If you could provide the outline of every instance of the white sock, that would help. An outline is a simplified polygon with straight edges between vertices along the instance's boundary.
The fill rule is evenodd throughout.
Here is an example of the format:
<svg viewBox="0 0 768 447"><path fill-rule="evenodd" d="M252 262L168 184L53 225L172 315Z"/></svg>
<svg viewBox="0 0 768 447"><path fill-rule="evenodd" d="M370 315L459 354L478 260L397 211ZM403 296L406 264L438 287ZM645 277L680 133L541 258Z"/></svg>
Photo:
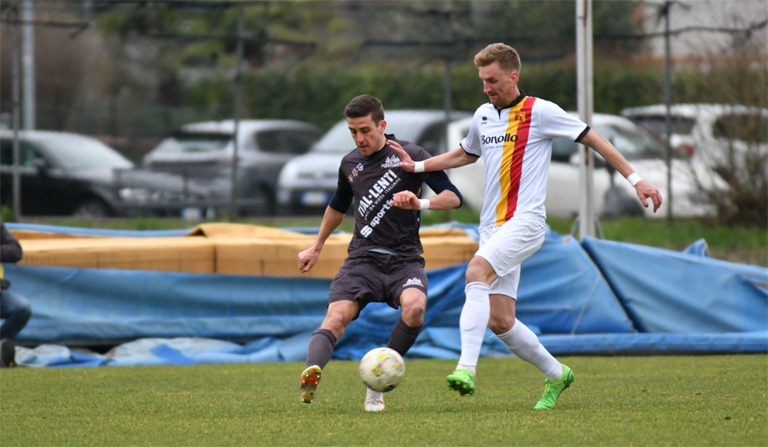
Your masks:
<svg viewBox="0 0 768 447"><path fill-rule="evenodd" d="M471 282L465 288L466 300L461 313L460 321L461 343L461 355L457 367L459 369L465 369L475 374L478 360L483 340L488 324L490 313L489 288L487 284L480 282Z"/></svg>
<svg viewBox="0 0 768 447"><path fill-rule="evenodd" d="M511 330L498 336L516 356L532 364L541 370L549 380L559 379L562 375L563 369L562 364L555 359L543 346L538 340L537 336L525 325L516 319Z"/></svg>

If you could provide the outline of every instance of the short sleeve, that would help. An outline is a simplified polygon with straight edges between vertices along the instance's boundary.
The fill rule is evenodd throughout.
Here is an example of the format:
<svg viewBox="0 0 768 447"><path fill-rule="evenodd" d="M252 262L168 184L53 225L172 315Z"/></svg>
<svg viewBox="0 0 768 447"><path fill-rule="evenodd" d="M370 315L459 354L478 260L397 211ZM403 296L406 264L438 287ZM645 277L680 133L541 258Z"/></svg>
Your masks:
<svg viewBox="0 0 768 447"><path fill-rule="evenodd" d="M548 138L566 138L576 142L588 126L576 117L566 112L556 104L549 101L539 99L536 101L541 103L540 117L541 134Z"/></svg>
<svg viewBox="0 0 768 447"><path fill-rule="evenodd" d="M480 134L478 130L477 121L476 116L473 120L472 124L466 137L462 140L460 144L464 151L468 153L477 157L480 157L482 152L481 147Z"/></svg>

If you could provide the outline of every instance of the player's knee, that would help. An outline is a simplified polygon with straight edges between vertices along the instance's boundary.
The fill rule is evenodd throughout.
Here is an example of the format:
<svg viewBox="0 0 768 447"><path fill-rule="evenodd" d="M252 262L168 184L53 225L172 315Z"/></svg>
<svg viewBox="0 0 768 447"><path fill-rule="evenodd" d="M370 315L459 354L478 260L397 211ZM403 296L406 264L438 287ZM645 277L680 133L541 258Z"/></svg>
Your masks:
<svg viewBox="0 0 768 447"><path fill-rule="evenodd" d="M514 314L513 316L505 315L492 315L490 319L488 325L494 334L500 335L509 332L512 328L514 324L515 320Z"/></svg>
<svg viewBox="0 0 768 447"><path fill-rule="evenodd" d="M405 323L409 326L414 327L423 324L425 309L423 306L414 306L407 309L403 308L402 312L401 317Z"/></svg>
<svg viewBox="0 0 768 447"><path fill-rule="evenodd" d="M403 293L400 304L402 309L401 319L409 326L418 326L422 324L426 308L426 297L423 293L419 292L417 293Z"/></svg>
<svg viewBox="0 0 768 447"><path fill-rule="evenodd" d="M333 312L328 314L322 326L327 329L331 330L338 338L345 330L345 329L351 320L351 318L347 317L344 313L338 312Z"/></svg>
<svg viewBox="0 0 768 447"><path fill-rule="evenodd" d="M10 316L18 322L22 322L26 323L31 317L31 306L28 301L22 300L24 301L19 301L13 310Z"/></svg>
<svg viewBox="0 0 768 447"><path fill-rule="evenodd" d="M466 275L466 284L469 284L473 282L481 282L490 285L496 278L494 270L488 261L481 257L475 256L470 262L467 268Z"/></svg>

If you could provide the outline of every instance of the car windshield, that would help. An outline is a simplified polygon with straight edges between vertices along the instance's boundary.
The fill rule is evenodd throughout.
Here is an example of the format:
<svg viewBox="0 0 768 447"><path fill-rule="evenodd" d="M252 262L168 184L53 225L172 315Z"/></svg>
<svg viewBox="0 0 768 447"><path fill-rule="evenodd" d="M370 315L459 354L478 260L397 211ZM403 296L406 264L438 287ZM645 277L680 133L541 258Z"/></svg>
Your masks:
<svg viewBox="0 0 768 447"><path fill-rule="evenodd" d="M648 158L659 158L663 156L663 145L653 137L650 133L639 127L632 125L625 125L618 123L612 124L595 124L593 127L596 132L608 140L621 152L623 156L629 159ZM564 138L555 138L553 141L552 154L552 161L568 162L573 154L578 151L578 144L572 141Z"/></svg>
<svg viewBox="0 0 768 447"><path fill-rule="evenodd" d="M42 147L58 164L67 169L97 168L128 169L133 167L133 163L112 148L94 139L82 137L67 136L63 137L49 138L37 140L36 144Z"/></svg>
<svg viewBox="0 0 768 447"><path fill-rule="evenodd" d="M632 116L631 119L641 127L660 138L664 137L666 134L666 118L663 116L644 116ZM671 119L671 133L681 135L691 135L695 123L694 119L673 116Z"/></svg>
<svg viewBox="0 0 768 447"><path fill-rule="evenodd" d="M647 132L636 126L631 126L616 124L614 125L595 125L595 130L602 136L607 139L627 158L663 157L663 150L661 144L656 140Z"/></svg>
<svg viewBox="0 0 768 447"><path fill-rule="evenodd" d="M166 154L175 153L193 153L212 152L222 150L232 141L232 134L193 132L179 132L165 139L153 150L153 152Z"/></svg>
<svg viewBox="0 0 768 447"><path fill-rule="evenodd" d="M335 125L312 147L311 151L317 153L347 153L356 147L347 124L346 119L339 122ZM410 141L416 141L425 124L423 120L415 119L413 115L406 117L394 117L390 119L385 119L387 123L385 133L390 134L394 134L398 139Z"/></svg>
<svg viewBox="0 0 768 447"><path fill-rule="evenodd" d="M764 144L768 142L768 118L755 113L751 114L731 114L720 117L715 123L713 127L713 135L717 138L722 138L728 140L739 140L747 142L760 143Z"/></svg>

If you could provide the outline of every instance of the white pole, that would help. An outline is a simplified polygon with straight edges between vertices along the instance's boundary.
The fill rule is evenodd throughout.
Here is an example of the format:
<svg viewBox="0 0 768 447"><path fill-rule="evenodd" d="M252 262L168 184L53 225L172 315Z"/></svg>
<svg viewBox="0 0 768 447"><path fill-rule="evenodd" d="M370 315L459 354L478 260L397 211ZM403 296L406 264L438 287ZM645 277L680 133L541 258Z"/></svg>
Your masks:
<svg viewBox="0 0 768 447"><path fill-rule="evenodd" d="M580 119L591 126L593 110L593 63L592 0L577 0L576 16L577 50L577 87L578 109ZM579 217L579 239L595 235L595 222L593 196L593 178L594 154L583 145L579 145L580 174Z"/></svg>
<svg viewBox="0 0 768 447"><path fill-rule="evenodd" d="M24 22L23 29L22 57L23 79L23 126L25 130L34 130L36 126L35 93L35 56L34 33L34 15L33 2L30 0L24 0L22 13Z"/></svg>
<svg viewBox="0 0 768 447"><path fill-rule="evenodd" d="M244 9L241 5L238 10L237 38L235 74L235 87L233 113L234 128L233 135L233 153L231 179L230 205L229 216L231 222L235 222L238 215L238 210L237 206L238 200L237 194L238 190L237 185L238 156L239 142L238 140L240 117L242 83L242 63L243 55Z"/></svg>
<svg viewBox="0 0 768 447"><path fill-rule="evenodd" d="M15 218L19 221L22 216L20 187L21 189L20 170L20 151L19 138L20 116L20 50L19 52L20 41L19 30L20 26L17 22L12 25L12 89L13 113L12 117L13 135L13 169L12 174L13 196L13 207ZM14 20L18 21L19 17L19 12L18 5L12 8Z"/></svg>
<svg viewBox="0 0 768 447"><path fill-rule="evenodd" d="M667 188L665 200L665 205L668 212L667 217L668 222L672 222L674 218L673 213L673 200L671 184L672 184L672 150L670 142L671 136L671 63L670 30L670 14L672 5L672 1L666 1L663 7L665 22L665 72L664 93L666 110L665 121L665 137L666 153L667 179Z"/></svg>
<svg viewBox="0 0 768 447"><path fill-rule="evenodd" d="M93 56L89 54L86 60L84 74L85 93L84 116L83 121L84 125L82 129L89 134L97 132L96 128L92 125L93 116L92 109L94 105L94 97L93 76L92 72L95 64L92 63ZM83 5L84 9L84 21L90 26L93 19L93 7L92 0L85 0Z"/></svg>

